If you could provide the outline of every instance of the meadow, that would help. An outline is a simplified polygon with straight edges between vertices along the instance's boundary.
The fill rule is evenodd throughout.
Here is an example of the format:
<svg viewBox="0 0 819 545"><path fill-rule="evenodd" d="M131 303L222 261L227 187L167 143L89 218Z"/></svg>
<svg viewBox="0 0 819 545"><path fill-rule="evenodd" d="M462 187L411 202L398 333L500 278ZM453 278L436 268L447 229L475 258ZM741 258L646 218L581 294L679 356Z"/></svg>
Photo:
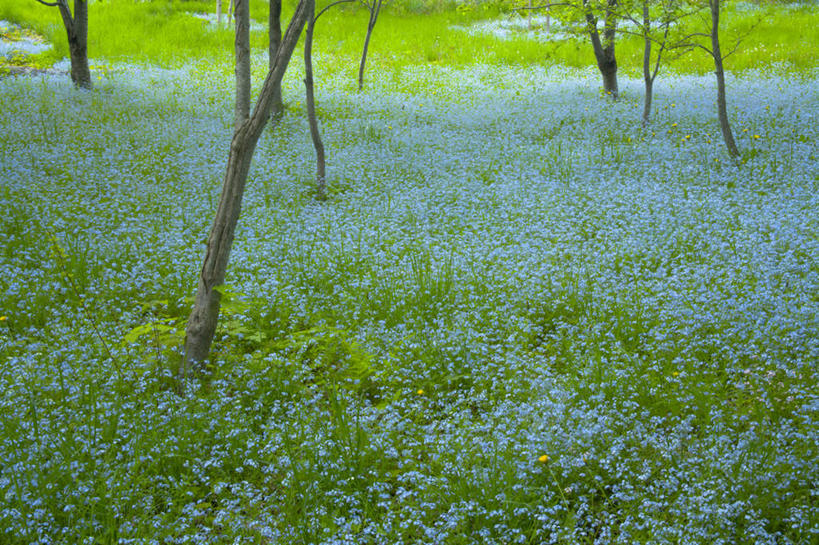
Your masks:
<svg viewBox="0 0 819 545"><path fill-rule="evenodd" d="M222 318L207 377L186 380L181 395L175 368L232 135L233 75L230 28L214 29L190 14L213 10L209 2L91 3L90 49L95 90L78 92L64 73L65 39L54 11L27 0L1 4L0 18L22 24L55 46L14 62L57 71L0 79L0 495L0 543L6 544L638 544L812 544L819 541L819 88L817 4L730 4L727 35L759 23L729 62L728 102L742 158L733 163L721 144L715 106L716 87L707 58L696 52L673 61L656 79L654 119L642 128L641 43L628 37L621 45L621 100L605 100L587 41L546 42L533 33L504 31L511 17L497 5L402 3L386 9L375 31L364 91L357 91L356 62L367 20L361 9L332 12L318 24L315 58L319 120L328 155L329 201L315 200L313 153L304 110L303 63L296 53L284 82L286 113L262 138L251 171L228 274ZM265 75L264 31L253 34L255 82ZM264 1L252 5L254 20L265 21Z"/></svg>

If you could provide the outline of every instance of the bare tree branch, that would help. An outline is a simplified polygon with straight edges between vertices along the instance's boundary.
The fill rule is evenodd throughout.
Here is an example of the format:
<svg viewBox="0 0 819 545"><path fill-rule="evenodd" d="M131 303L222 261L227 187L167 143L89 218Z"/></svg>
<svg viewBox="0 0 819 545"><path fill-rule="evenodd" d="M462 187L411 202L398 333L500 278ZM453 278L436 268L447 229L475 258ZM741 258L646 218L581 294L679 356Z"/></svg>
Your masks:
<svg viewBox="0 0 819 545"><path fill-rule="evenodd" d="M358 0L338 0L333 2L324 8L314 17L313 22L317 21L321 16L331 8L337 5L345 3L353 3Z"/></svg>
<svg viewBox="0 0 819 545"><path fill-rule="evenodd" d="M732 55L738 50L741 45L745 40L757 26L761 23L761 19L755 22L748 30L738 37L736 42L730 50L729 52L723 55L723 59L726 59Z"/></svg>

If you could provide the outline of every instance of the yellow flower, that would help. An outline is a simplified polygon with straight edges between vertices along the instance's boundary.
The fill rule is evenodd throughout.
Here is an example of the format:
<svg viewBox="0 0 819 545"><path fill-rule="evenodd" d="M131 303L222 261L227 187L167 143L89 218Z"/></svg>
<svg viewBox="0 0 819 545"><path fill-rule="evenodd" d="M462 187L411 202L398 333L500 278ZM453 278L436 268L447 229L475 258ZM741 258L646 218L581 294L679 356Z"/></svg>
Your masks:
<svg viewBox="0 0 819 545"><path fill-rule="evenodd" d="M541 463L547 463L549 460L549 456L545 454L539 457L538 460Z"/></svg>
<svg viewBox="0 0 819 545"><path fill-rule="evenodd" d="M416 393L418 395L424 395L424 393L425 393L423 389L418 389Z"/></svg>
<svg viewBox="0 0 819 545"><path fill-rule="evenodd" d="M673 373L672 371L672 376L676 378L677 377L678 377L680 373L676 371L674 371Z"/></svg>
<svg viewBox="0 0 819 545"><path fill-rule="evenodd" d="M762 137L758 134L754 134L753 137L755 139L759 139Z"/></svg>
<svg viewBox="0 0 819 545"><path fill-rule="evenodd" d="M677 125L679 124L675 122L670 126L675 127L679 126Z"/></svg>
<svg viewBox="0 0 819 545"><path fill-rule="evenodd" d="M8 317L6 316L0 316L0 322L4 322L8 320Z"/></svg>

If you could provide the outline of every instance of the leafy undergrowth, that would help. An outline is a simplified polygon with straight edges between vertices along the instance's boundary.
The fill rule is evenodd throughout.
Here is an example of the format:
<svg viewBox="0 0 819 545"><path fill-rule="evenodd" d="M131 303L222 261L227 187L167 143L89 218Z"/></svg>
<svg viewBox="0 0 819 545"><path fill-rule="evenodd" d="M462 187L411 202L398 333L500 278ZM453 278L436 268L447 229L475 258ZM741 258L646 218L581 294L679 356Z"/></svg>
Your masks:
<svg viewBox="0 0 819 545"><path fill-rule="evenodd" d="M231 66L201 62L170 70L117 64L92 92L76 92L63 76L0 80L0 206L6 211L0 236L0 542L39 543L812 543L819 537L818 453L819 245L817 157L819 86L815 76L760 73L729 79L729 100L744 163L734 166L720 147L712 78L689 76L658 80L654 123L641 129L641 83L624 79L619 103L600 100L596 73L559 68L408 66L371 76L360 94L351 71L336 70L322 81L318 99L333 198L322 204L312 198L312 153L301 98L300 64L297 60L284 85L288 110L279 127L264 134L252 169L227 281L225 310L206 379L177 381L183 327L224 169L231 132Z"/></svg>

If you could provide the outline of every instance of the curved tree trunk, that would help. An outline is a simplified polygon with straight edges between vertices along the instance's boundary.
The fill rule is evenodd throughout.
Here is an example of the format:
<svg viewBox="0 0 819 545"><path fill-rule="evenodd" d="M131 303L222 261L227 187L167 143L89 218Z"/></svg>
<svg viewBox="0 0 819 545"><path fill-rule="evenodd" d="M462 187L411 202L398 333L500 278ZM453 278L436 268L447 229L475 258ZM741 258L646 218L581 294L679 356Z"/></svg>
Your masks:
<svg viewBox="0 0 819 545"><path fill-rule="evenodd" d="M311 13L310 18L307 23L304 51L305 72L306 104L311 135L316 155L316 169L317 199L326 200L326 184L325 151L318 127L315 108L314 85L312 63L312 46L315 21L315 0L308 0L308 9Z"/></svg>
<svg viewBox="0 0 819 545"><path fill-rule="evenodd" d="M269 0L269 47L268 51L269 55L269 70L273 69L277 52L282 40L281 21L281 11L282 5L281 0ZM273 104L272 117L277 118L281 116L284 110L281 82L278 82L275 86L273 92Z"/></svg>
<svg viewBox="0 0 819 545"><path fill-rule="evenodd" d="M712 25L711 29L712 55L715 65L715 71L718 92L717 101L718 116L723 139L729 154L735 161L740 155L733 134L728 117L727 106L725 80L723 62L719 39L719 18L720 4L719 0L709 0L709 4L711 11Z"/></svg>
<svg viewBox="0 0 819 545"><path fill-rule="evenodd" d="M217 324L220 306L220 294L215 288L224 283L227 266L241 209L241 203L250 165L257 143L270 117L273 104L273 92L276 84L280 83L309 14L305 5L307 0L300 0L277 54L273 69L269 71L252 114L243 122L235 128L224 178L222 192L212 228L208 237L206 253L199 276L194 306L187 322L184 359L180 372L183 376L192 371L202 371L210 350Z"/></svg>
<svg viewBox="0 0 819 545"><path fill-rule="evenodd" d="M373 0L373 3L370 7L370 15L359 67L358 78L359 91L363 90L364 78L364 73L367 57L369 44L373 30L376 24L377 20L382 4L382 0Z"/></svg>

